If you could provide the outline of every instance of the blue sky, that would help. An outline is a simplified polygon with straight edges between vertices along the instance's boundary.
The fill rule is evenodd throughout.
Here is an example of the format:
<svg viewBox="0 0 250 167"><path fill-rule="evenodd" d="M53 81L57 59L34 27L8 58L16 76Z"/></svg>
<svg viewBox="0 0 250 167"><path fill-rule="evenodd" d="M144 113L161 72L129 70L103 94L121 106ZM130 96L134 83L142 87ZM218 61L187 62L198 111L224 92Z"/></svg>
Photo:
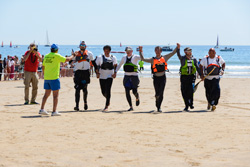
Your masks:
<svg viewBox="0 0 250 167"><path fill-rule="evenodd" d="M207 1L197 0L180 0L176 1L160 0L69 0L43 0L39 1L29 0L0 0L0 40L7 44L11 41L15 44L28 44L34 40L40 44L45 44L46 40L46 29L49 33L50 43L67 44L79 44L79 40L84 40L89 44L93 44L102 45L106 44L117 45L121 42L125 45L155 45L174 44L178 42L184 45L215 45L217 34L219 35L221 45L250 45L250 1L246 0L211 0Z"/></svg>

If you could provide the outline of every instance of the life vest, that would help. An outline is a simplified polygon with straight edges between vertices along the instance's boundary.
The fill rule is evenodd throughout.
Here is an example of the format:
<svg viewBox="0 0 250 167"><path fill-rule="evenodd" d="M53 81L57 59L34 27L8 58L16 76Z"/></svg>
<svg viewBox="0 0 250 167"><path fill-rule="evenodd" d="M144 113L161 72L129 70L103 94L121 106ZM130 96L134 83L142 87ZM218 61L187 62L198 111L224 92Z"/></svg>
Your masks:
<svg viewBox="0 0 250 167"><path fill-rule="evenodd" d="M219 75L220 71L221 68L219 63L220 57L221 56L216 57L217 61L216 59L217 64L212 64L214 63L210 64L209 63L209 56L206 56L207 60L207 67L205 68L205 72L206 76L208 74L214 69L214 71L209 75Z"/></svg>
<svg viewBox="0 0 250 167"><path fill-rule="evenodd" d="M194 65L194 60L191 59L191 60L186 59L185 62L184 66L181 66L180 71L181 75L191 75L195 74L197 69L196 68L195 63Z"/></svg>
<svg viewBox="0 0 250 167"><path fill-rule="evenodd" d="M152 73L155 74L153 73L163 72L169 69L167 69L167 64L164 58L161 56L160 59L158 59L154 57L153 58L153 63L151 67Z"/></svg>
<svg viewBox="0 0 250 167"><path fill-rule="evenodd" d="M133 56L129 57L131 58L126 57L126 62L123 66L124 71L127 72L137 72L138 66L132 63L131 61Z"/></svg>
<svg viewBox="0 0 250 167"><path fill-rule="evenodd" d="M89 62L88 55L87 53L89 52L86 50L82 53L81 51L78 51L78 54L76 56L76 61L79 63L83 61L85 61Z"/></svg>
<svg viewBox="0 0 250 167"><path fill-rule="evenodd" d="M111 60L106 59L104 55L102 55L102 58L103 62L101 66L101 69L106 70L110 70L114 69L113 60L113 55L109 56L111 57Z"/></svg>

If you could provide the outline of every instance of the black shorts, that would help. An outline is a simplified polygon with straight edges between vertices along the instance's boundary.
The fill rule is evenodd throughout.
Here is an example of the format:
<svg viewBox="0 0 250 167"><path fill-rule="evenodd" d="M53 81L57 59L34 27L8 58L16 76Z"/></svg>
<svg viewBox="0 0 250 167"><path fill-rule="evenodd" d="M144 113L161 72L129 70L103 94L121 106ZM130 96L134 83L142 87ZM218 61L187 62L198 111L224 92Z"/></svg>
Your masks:
<svg viewBox="0 0 250 167"><path fill-rule="evenodd" d="M89 70L77 70L76 72L75 70L74 77L75 89L83 89L86 85L90 83L90 74Z"/></svg>
<svg viewBox="0 0 250 167"><path fill-rule="evenodd" d="M132 89L140 87L139 86L140 81L138 77L139 76L129 76L125 75L123 80L123 84L125 88L129 88Z"/></svg>

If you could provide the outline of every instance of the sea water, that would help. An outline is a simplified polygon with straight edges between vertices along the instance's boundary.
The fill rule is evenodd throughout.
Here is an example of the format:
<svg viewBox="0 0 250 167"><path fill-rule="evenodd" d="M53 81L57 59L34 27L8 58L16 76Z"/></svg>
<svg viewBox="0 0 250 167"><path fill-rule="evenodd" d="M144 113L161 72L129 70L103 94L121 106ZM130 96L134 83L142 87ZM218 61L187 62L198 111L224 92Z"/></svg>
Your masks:
<svg viewBox="0 0 250 167"><path fill-rule="evenodd" d="M226 46L229 47L235 48L233 52L224 52L219 50L225 46L220 46L220 48L214 50L216 50L216 54L221 56L225 60L226 64L225 75L224 73L223 77L228 78L250 78L250 46ZM28 49L28 45L21 45L17 48L14 46L11 48L5 45L4 47L0 47L0 54L2 54L2 59L8 55L13 56L17 56L20 58ZM166 73L168 77L172 77L176 78L179 77L180 62L176 54L168 60L168 66L169 72ZM208 51L212 46L207 45L203 46L193 45L195 46L181 46L181 55L184 55L184 47L188 47L192 48L193 52L193 56L198 59L208 55ZM64 56L70 55L72 50L79 50L78 45L59 45L59 53ZM94 55L94 57L101 55L103 52L103 45L88 45L87 50L91 51ZM155 56L154 49L156 45L147 45L143 47L144 58L149 58ZM138 73L142 77L151 77L151 64L144 62L144 71ZM41 54L44 55L50 52L50 47L38 46L38 49ZM124 51L126 46L111 45L113 51ZM124 53L111 53L117 57L118 62L120 62L121 58L126 54ZM130 45L133 49L135 54L139 54L135 49L139 46ZM119 77L123 75L123 71L121 68L118 73ZM171 52L162 52L162 56L169 53ZM173 49L177 46L171 46Z"/></svg>

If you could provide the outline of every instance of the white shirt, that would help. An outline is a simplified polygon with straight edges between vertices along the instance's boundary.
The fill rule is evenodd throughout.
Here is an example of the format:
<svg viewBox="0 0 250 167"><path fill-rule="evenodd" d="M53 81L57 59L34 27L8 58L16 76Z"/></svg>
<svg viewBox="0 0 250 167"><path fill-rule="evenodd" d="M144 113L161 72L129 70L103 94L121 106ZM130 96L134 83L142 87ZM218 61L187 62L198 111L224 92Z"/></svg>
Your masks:
<svg viewBox="0 0 250 167"><path fill-rule="evenodd" d="M213 64L218 64L218 65L223 66L221 65L225 63L224 59L220 56L219 60L219 65L218 62L217 61L218 55L216 55L212 60L209 56L208 59L209 64L207 64L207 59L206 55L201 61L200 64L205 68L207 68L208 65ZM220 75L213 75L211 76L207 76L206 79L211 80L214 78L219 79Z"/></svg>
<svg viewBox="0 0 250 167"><path fill-rule="evenodd" d="M15 61L14 63L14 60L11 60L9 65L10 67L14 65Z"/></svg>
<svg viewBox="0 0 250 167"><path fill-rule="evenodd" d="M103 79L112 78L112 76L114 73L114 69L110 70L105 70L100 68L99 71L100 75L100 79ZM115 56L113 55L111 56L110 54L108 57L104 56L106 58L104 59L111 60L113 63L113 65L117 64L117 60ZM98 56L96 60L96 64L97 66L101 66L103 62L103 56L101 55L99 56Z"/></svg>
<svg viewBox="0 0 250 167"><path fill-rule="evenodd" d="M117 65L116 71L119 71L120 68L125 62L126 64L127 56L126 54L125 56L123 56L118 66ZM141 60L140 56L138 55L131 55L134 57L132 57L131 62L135 65L137 65L139 60ZM136 76L139 74L136 72L125 72L125 75L132 76ZM130 58L132 56L129 57L127 58Z"/></svg>
<svg viewBox="0 0 250 167"><path fill-rule="evenodd" d="M74 71L81 70L86 70L90 69L90 62L86 61L81 61L83 62L76 62L74 67ZM90 60L90 61L94 60L93 55L93 53L89 51L87 53L88 57L86 58ZM72 59L75 60L75 58Z"/></svg>

